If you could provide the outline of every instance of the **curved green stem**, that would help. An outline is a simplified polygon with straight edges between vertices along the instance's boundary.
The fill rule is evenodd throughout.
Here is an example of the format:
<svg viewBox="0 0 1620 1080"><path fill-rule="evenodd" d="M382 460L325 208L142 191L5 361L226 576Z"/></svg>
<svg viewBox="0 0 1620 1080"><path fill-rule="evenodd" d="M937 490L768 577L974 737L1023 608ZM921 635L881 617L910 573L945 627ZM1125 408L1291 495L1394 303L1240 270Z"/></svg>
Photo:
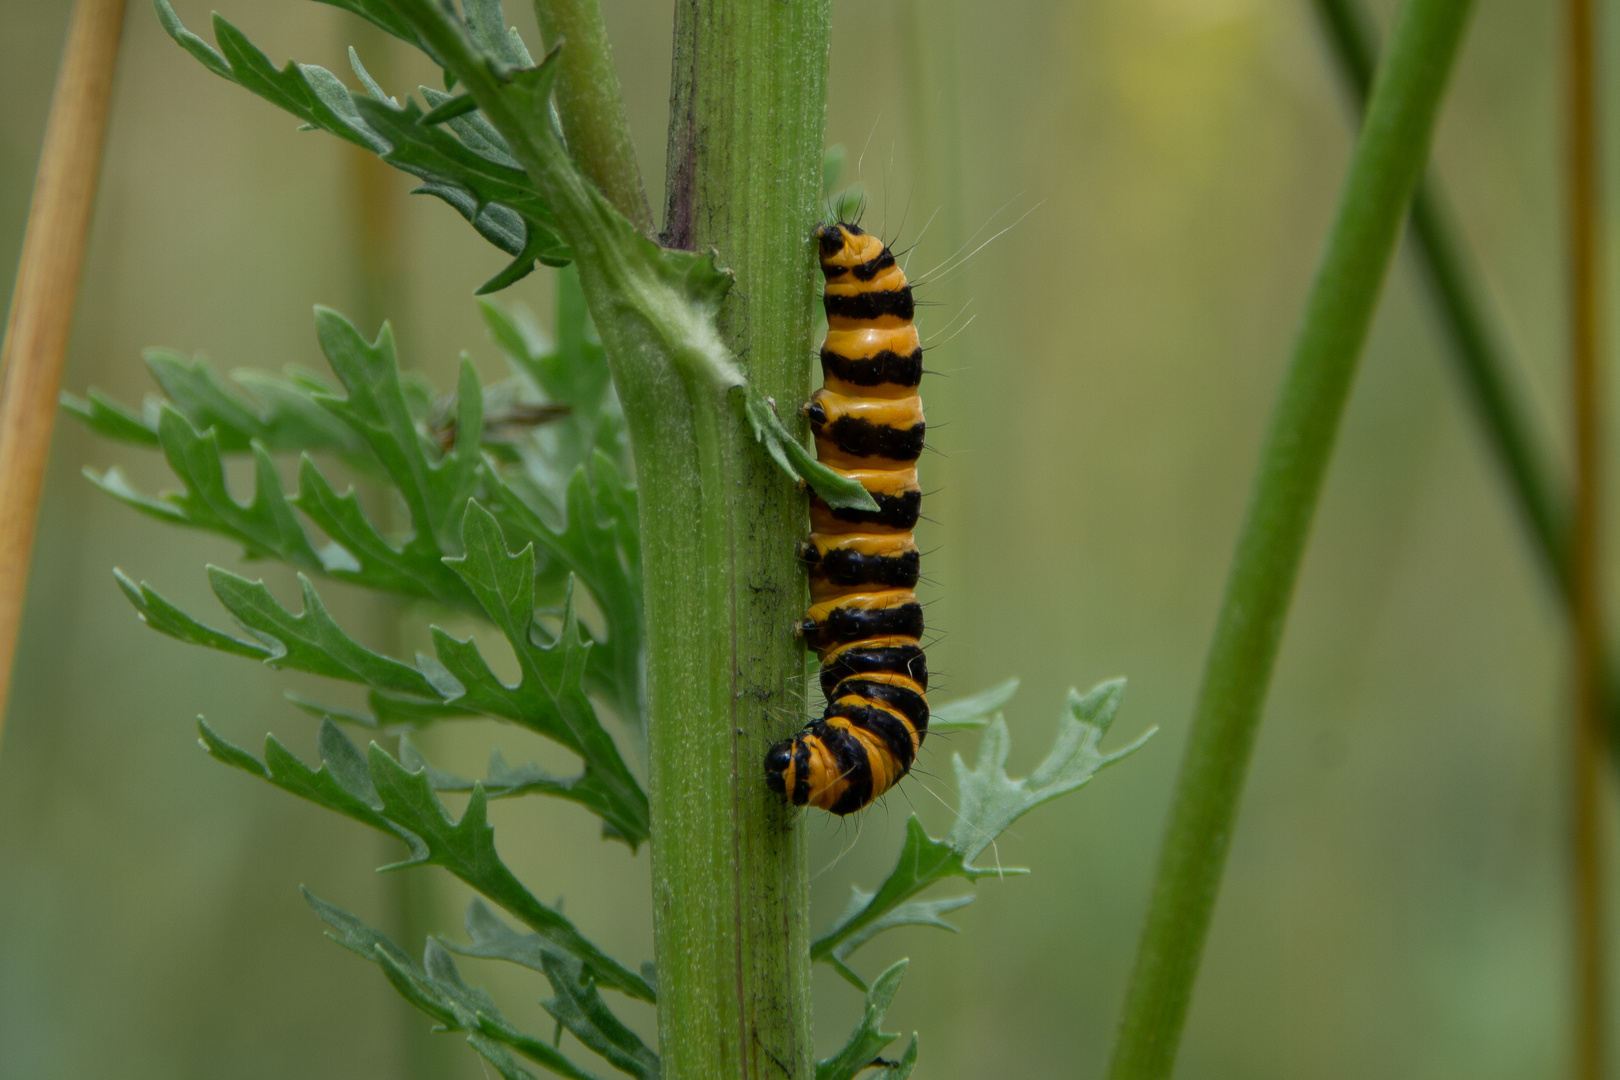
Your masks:
<svg viewBox="0 0 1620 1080"><path fill-rule="evenodd" d="M557 109L572 157L615 207L644 234L652 235L654 223L631 141L619 83L598 0L534 0L537 20L547 45L566 42L559 59L561 67L556 86Z"/></svg>
<svg viewBox="0 0 1620 1080"><path fill-rule="evenodd" d="M1515 389L1519 382L1489 328L1490 323L1436 184L1425 179L1414 196L1410 219L1413 239L1478 423L1501 466L1532 540L1538 562L1560 602L1570 609L1574 601L1570 559L1571 508L1565 487L1547 462L1546 441L1523 406L1524 396ZM1313 0L1333 52L1358 108L1364 103L1370 85L1375 53L1368 15L1354 0ZM1620 667L1611 658L1605 665L1608 742L1615 765L1620 766Z"/></svg>
<svg viewBox="0 0 1620 1080"><path fill-rule="evenodd" d="M1373 91L1327 248L1307 302L1304 320L1268 431L1207 663L1161 855L1151 906L1128 994L1110 1075L1115 1080L1160 1080L1171 1074L1224 866L1264 700L1310 527L1358 360L1398 239L1402 221L1423 168L1438 106L1471 6L1470 0L1408 0Z"/></svg>
<svg viewBox="0 0 1620 1080"><path fill-rule="evenodd" d="M1510 362L1499 347L1445 209L1445 203L1432 179L1423 179L1413 199L1410 214L1412 237L1475 417L1506 478L1531 537L1539 563L1563 601L1569 598L1569 499L1547 462L1546 441L1525 409ZM1355 0L1313 0L1337 62L1359 111L1370 92L1376 52L1368 17Z"/></svg>

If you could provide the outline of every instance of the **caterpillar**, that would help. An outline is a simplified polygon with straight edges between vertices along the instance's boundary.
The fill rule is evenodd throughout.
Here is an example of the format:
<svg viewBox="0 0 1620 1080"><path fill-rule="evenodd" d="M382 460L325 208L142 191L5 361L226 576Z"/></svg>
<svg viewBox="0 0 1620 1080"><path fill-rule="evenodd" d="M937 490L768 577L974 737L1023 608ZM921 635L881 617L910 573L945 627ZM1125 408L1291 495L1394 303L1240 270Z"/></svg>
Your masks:
<svg viewBox="0 0 1620 1080"><path fill-rule="evenodd" d="M811 534L799 552L810 577L811 605L799 629L818 654L826 711L793 738L773 744L765 758L767 784L796 806L812 805L841 816L860 810L894 786L909 771L928 729L927 670L922 646L923 614L914 591L920 568L913 532L922 502L915 464L923 448L925 421L919 394L923 360L910 285L888 246L852 223L821 224L814 232L825 282L823 301L829 325L820 355L825 383L805 406L821 463L861 483L877 504L877 512L834 509L811 492Z"/></svg>

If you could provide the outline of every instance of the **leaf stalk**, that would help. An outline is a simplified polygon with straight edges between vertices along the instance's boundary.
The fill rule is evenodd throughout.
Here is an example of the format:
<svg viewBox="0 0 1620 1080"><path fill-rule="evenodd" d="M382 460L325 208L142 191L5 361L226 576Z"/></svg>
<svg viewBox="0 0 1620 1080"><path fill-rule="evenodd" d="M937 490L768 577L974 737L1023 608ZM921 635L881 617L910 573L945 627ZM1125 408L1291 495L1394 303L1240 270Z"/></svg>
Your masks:
<svg viewBox="0 0 1620 1080"><path fill-rule="evenodd" d="M622 94L598 0L535 0L534 8L544 40L550 45L567 42L561 54L555 96L557 109L572 157L612 204L646 236L654 233L651 212L631 141Z"/></svg>

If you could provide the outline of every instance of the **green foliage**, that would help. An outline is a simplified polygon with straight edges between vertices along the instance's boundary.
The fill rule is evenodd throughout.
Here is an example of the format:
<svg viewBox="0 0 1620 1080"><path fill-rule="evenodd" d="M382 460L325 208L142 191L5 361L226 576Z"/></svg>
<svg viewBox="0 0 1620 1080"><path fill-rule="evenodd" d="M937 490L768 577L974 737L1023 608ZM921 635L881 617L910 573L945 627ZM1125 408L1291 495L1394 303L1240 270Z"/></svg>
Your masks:
<svg viewBox="0 0 1620 1080"><path fill-rule="evenodd" d="M875 1075L886 1080L902 1080L909 1075L917 1057L917 1038L915 1034L901 1062L882 1062L877 1055L899 1036L879 1030L888 1008L892 1002L909 961L899 960L878 977L867 992L862 1020L838 1054L817 1064L816 1080L852 1080L860 1072L880 1062L883 1068Z"/></svg>
<svg viewBox="0 0 1620 1080"><path fill-rule="evenodd" d="M634 487L625 478L629 455L599 343L591 341L582 305L563 305L564 329L555 348L522 336L514 318L488 305L485 318L519 377L483 390L465 362L448 429L455 441L441 453L428 429L435 394L421 379L401 378L389 328L368 344L341 315L322 309L316 313L320 340L347 396L314 375L294 370L285 378L242 372L233 377L251 396L232 394L205 364L152 349L147 363L170 397L149 403L141 416L91 390L89 402L68 398L64 405L100 434L143 445L159 444L183 486L181 491L154 497L135 491L115 468L89 477L111 495L161 520L212 531L242 543L248 557L279 559L300 569L482 615L484 610L459 574L441 560L460 551L460 519L469 496L502 508L503 525L537 544L537 589L547 607L559 606L570 571L582 579L604 609L610 628L607 657L598 658L590 676L629 721L640 719L635 694L606 680L624 680L639 645L639 558ZM352 491L341 494L308 455L300 461L298 494L287 497L269 454L325 450L392 484L406 506L413 532L400 544L385 540ZM569 411L557 428L514 443L509 429L490 433L482 412L486 399L555 401ZM227 491L223 454L248 451L255 455L255 493L246 508ZM300 512L333 541L316 551L292 511ZM495 450L529 468L498 469L484 456Z"/></svg>
<svg viewBox="0 0 1620 1080"><path fill-rule="evenodd" d="M574 958L597 984L608 986L645 1001L654 1001L654 991L645 978L606 956L557 911L536 899L498 858L486 816L487 796L477 784L462 819L453 822L433 791L425 771L412 772L374 743L364 757L333 723L323 724L319 738L320 768L310 769L271 735L267 738L264 762L223 740L205 723L199 723L200 742L214 758L266 780L294 794L401 839L409 850L409 858L386 869L439 865L530 927L552 948Z"/></svg>
<svg viewBox="0 0 1620 1080"><path fill-rule="evenodd" d="M1105 754L1099 748L1124 697L1124 679L1102 683L1083 696L1071 688L1053 748L1030 777L1013 782L1004 771L1011 745L1004 717L997 711L980 742L977 765L970 770L959 755L952 755L960 801L956 820L943 841L930 838L915 814L908 820L905 839L895 868L874 894L855 888L850 904L836 924L812 944L812 959L828 962L848 980L864 990L865 984L846 962L851 953L878 934L894 927L917 925L955 930L942 916L973 901L973 895L930 901L913 900L922 891L952 876L974 881L983 877L1027 874L1028 870L972 866L973 860L1029 809L1087 784L1098 772L1139 749L1157 731L1153 728L1121 750ZM985 692L940 708L959 725L966 725L988 710L997 710L1016 692L1016 678Z"/></svg>
<svg viewBox="0 0 1620 1080"><path fill-rule="evenodd" d="M514 1050L556 1074L574 1080L596 1080L595 1075L578 1067L552 1045L513 1029L501 1015L486 991L465 984L451 959L440 943L430 938L420 967L396 944L349 913L314 896L305 889L305 900L334 931L327 936L356 954L379 965L391 984L409 1003L437 1021L443 1030L466 1033L468 1043L506 1080L533 1077L516 1062L509 1051Z"/></svg>
<svg viewBox="0 0 1620 1080"><path fill-rule="evenodd" d="M516 687L502 685L471 643L434 630L436 656L408 664L372 652L351 639L331 618L312 582L302 579L303 611L293 615L262 585L215 567L208 575L216 596L248 635L242 639L202 625L151 590L120 575L120 584L148 625L170 636L287 668L363 684L371 691L370 725L421 726L450 716L483 715L507 720L548 736L581 756L585 770L569 780L527 776L506 788L568 797L600 814L608 833L636 846L648 835L646 797L590 703L593 693L633 727L640 726L640 569L635 490L618 470L626 450L599 347L592 347L582 308L572 305L554 350L518 333L515 318L489 310L491 328L519 369L535 372L571 411L566 432L548 436L572 468L560 490L556 473L502 466L481 450L483 391L469 362L462 363L453 445L441 453L423 425L431 394L406 390L387 328L369 344L340 315L318 310L319 338L346 394L311 377L287 378L269 406L236 397L201 364L159 363L160 382L179 393L155 406L155 435L184 490L156 497L136 493L114 473L91 477L106 491L154 517L236 538L250 557L276 558L298 568L384 591L436 601L494 622L512 647L524 674ZM287 449L303 450L293 434L323 431L316 422L290 423L286 416L327 416L352 436L352 452L366 454L406 506L413 531L403 542L390 542L367 518L354 491L339 495L307 452L300 461L298 494L287 496L261 434L278 431ZM245 508L227 491L223 445L246 448L255 455L255 494ZM575 612L571 582L577 577L591 592L608 631L601 641L582 630ZM333 539L318 554L297 517L300 513ZM552 630L537 615L548 613L559 621ZM76 411L105 432L88 410ZM213 420L205 433L193 424Z"/></svg>
<svg viewBox="0 0 1620 1080"><path fill-rule="evenodd" d="M471 944L443 943L449 948L464 955L505 960L543 973L551 985L555 996L541 1005L580 1042L608 1060L615 1068L641 1080L656 1080L659 1074L659 1056L649 1048L609 1010L597 992L595 981L576 958L554 948L539 934L517 932L500 919L485 904L475 899L466 911L465 926Z"/></svg>
<svg viewBox="0 0 1620 1080"><path fill-rule="evenodd" d="M402 107L377 87L354 56L355 73L372 91L362 96L351 91L327 68L291 62L279 70L241 31L217 13L212 20L218 50L184 27L167 0L153 0L168 35L208 69L295 116L309 127L324 130L379 155L384 161L423 180L418 191L438 197L460 212L486 240L515 258L479 291L492 292L513 284L531 272L537 262L559 267L571 260L571 252L557 230L556 218L497 132L485 122L452 112L424 111L408 98ZM340 4L419 47L423 44L394 11L378 3Z"/></svg>
<svg viewBox="0 0 1620 1080"><path fill-rule="evenodd" d="M858 481L844 476L818 461L784 426L777 412L775 402L760 395L753 387L738 387L744 400L744 411L755 437L766 449L778 466L789 476L812 487L830 506L840 509L855 509L875 512L879 507Z"/></svg>
<svg viewBox="0 0 1620 1080"><path fill-rule="evenodd" d="M1122 749L1105 754L1099 748L1114 719L1124 695L1125 679L1105 681L1083 695L1073 688L1068 692L1067 715L1059 716L1058 733L1052 749L1029 777L1013 782L1004 771L1011 746L1005 719L999 714L991 721L979 745L977 765L970 771L959 755L952 755L960 801L957 818L944 841L967 862L976 857L1019 818L1037 806L1089 783L1099 771L1135 752L1157 731L1153 728Z"/></svg>
<svg viewBox="0 0 1620 1080"><path fill-rule="evenodd" d="M1011 700L1019 687L1021 681L1015 676L996 686L974 695L932 708L929 723L929 733L951 730L977 729L985 727L993 716Z"/></svg>

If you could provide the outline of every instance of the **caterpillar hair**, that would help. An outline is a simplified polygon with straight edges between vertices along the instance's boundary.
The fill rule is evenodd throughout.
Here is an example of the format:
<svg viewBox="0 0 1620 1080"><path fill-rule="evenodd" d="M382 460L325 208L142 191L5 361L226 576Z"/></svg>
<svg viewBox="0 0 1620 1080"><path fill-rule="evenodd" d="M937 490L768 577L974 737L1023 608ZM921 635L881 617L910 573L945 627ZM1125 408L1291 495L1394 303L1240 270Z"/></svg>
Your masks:
<svg viewBox="0 0 1620 1080"><path fill-rule="evenodd" d="M922 347L913 319L915 303L904 272L886 244L845 221L816 228L829 330L820 354L825 384L805 405L821 463L862 484L878 506L876 511L834 509L811 494L811 533L800 554L808 569L812 604L799 628L820 659L820 683L827 700L826 712L793 738L772 745L765 759L767 784L797 806L815 806L840 816L858 811L889 790L909 772L928 729L927 668L922 646L923 612L915 594L920 558L913 535L922 500L915 465L924 445L925 421L918 389L922 374Z"/></svg>

